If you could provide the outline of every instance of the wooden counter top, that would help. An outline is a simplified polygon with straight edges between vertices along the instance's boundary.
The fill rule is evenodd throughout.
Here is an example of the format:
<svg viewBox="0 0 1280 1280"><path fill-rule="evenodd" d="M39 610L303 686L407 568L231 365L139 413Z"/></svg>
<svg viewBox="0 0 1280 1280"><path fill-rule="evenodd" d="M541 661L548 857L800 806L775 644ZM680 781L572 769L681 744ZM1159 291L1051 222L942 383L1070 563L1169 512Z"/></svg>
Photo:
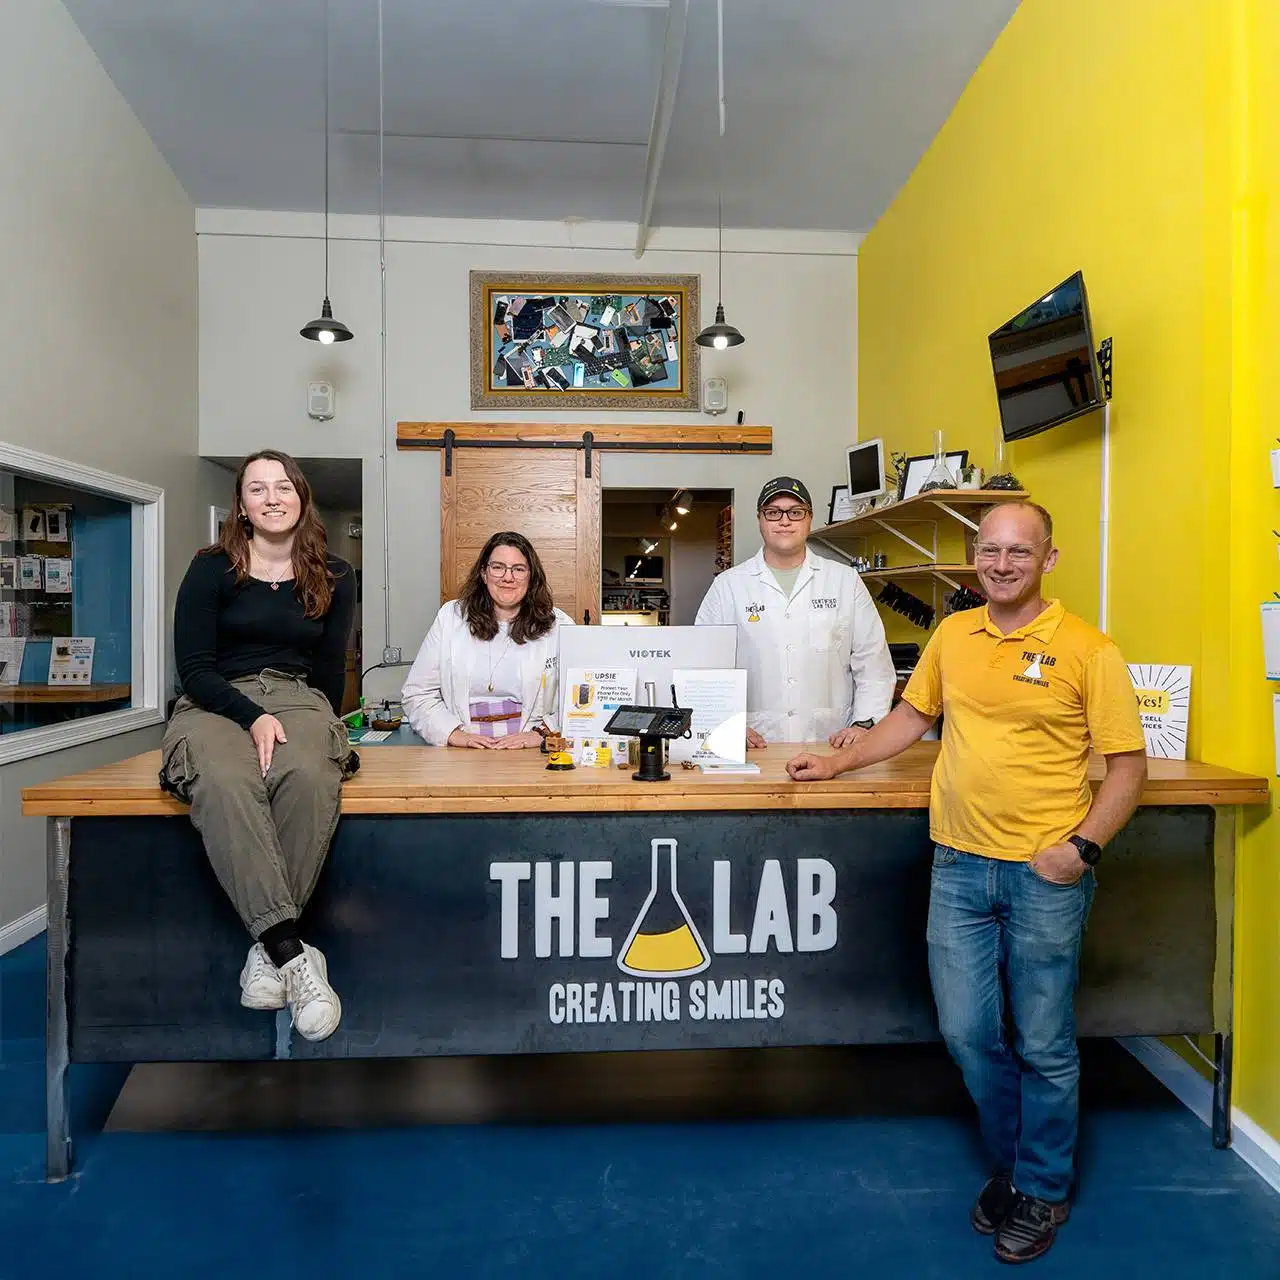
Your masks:
<svg viewBox="0 0 1280 1280"><path fill-rule="evenodd" d="M921 742L893 760L828 782L795 784L785 774L785 764L801 747L781 744L749 755L762 771L757 775L705 775L675 766L670 781L656 785L633 782L630 769L579 769L564 773L546 771L545 757L535 751L485 751L421 747L361 747L361 771L343 787L343 814L400 814L872 808L925 808L928 804L929 782L938 744ZM158 750L106 766L23 789L23 813L32 816L186 815L188 808L157 788ZM1249 805L1267 802L1268 780L1206 764L1152 759L1143 805ZM1102 761L1093 761L1094 785L1102 777Z"/></svg>

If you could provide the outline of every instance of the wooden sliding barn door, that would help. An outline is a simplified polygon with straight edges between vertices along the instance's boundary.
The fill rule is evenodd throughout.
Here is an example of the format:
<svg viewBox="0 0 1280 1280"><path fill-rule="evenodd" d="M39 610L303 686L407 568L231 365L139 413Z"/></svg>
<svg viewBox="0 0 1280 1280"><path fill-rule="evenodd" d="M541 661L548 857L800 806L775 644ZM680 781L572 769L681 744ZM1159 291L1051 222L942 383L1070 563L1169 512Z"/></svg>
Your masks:
<svg viewBox="0 0 1280 1280"><path fill-rule="evenodd" d="M454 448L450 474L445 475L448 453L441 451L441 603L456 597L477 555L491 534L508 529L525 535L535 547L545 567L556 605L578 623L599 623L601 534L601 458L597 452L592 459L592 475L585 476L585 453L583 449Z"/></svg>

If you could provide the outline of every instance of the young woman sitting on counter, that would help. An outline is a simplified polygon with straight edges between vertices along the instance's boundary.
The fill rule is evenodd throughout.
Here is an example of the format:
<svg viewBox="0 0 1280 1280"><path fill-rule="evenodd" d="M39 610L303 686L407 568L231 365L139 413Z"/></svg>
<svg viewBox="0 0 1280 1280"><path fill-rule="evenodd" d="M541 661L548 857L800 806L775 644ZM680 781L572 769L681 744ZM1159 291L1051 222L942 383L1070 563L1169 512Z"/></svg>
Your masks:
<svg viewBox="0 0 1280 1280"><path fill-rule="evenodd" d="M183 687L162 742L161 786L191 805L191 818L219 880L254 940L240 975L242 1005L259 1010L291 1009L293 1023L307 1040L323 1040L338 1028L342 1002L329 983L326 957L301 939L299 919L318 881L339 816L341 783L359 765L338 715L342 697L346 650L357 602L353 567L327 552L326 536L307 481L295 460L279 451L261 450L245 460L236 478L233 515L223 523L218 543L196 554L179 588L174 611L174 652Z"/></svg>
<svg viewBox="0 0 1280 1280"><path fill-rule="evenodd" d="M538 724L555 727L558 722L558 627L572 621L554 606L542 563L530 542L518 532L500 532L490 538L470 570L459 598L442 606L419 651L400 694L405 713L413 729L430 744L487 749L539 747Z"/></svg>

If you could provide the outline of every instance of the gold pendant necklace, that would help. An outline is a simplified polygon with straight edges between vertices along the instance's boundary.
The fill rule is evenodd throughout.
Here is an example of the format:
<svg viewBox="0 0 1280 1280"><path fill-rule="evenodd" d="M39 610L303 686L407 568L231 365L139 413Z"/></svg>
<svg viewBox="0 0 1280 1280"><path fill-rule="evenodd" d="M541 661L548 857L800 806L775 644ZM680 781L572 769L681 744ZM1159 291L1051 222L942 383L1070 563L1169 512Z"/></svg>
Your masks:
<svg viewBox="0 0 1280 1280"><path fill-rule="evenodd" d="M493 654L493 643L490 644L490 667L488 687L488 692L494 693L494 672L497 665L500 665L511 645L512 644L509 629L506 638L506 643L499 658L495 661Z"/></svg>
<svg viewBox="0 0 1280 1280"><path fill-rule="evenodd" d="M279 586L284 574L291 566L291 560L278 570L275 577L268 579L260 579L266 581L272 591L278 591Z"/></svg>

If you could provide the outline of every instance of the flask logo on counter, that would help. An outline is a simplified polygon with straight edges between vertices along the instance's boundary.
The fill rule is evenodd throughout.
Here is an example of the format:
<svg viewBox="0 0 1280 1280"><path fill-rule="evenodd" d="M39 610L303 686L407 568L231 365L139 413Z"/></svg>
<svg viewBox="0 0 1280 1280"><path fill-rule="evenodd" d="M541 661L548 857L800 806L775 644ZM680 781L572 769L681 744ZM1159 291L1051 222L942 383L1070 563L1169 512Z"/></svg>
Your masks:
<svg viewBox="0 0 1280 1280"><path fill-rule="evenodd" d="M504 959L582 961L582 980L550 982L546 992L547 1018L553 1023L576 1023L781 1018L785 1015L785 982L776 972L778 957L831 950L837 945L836 871L826 858L795 858L785 875L782 859L767 858L746 895L752 908L739 920L732 913L735 866L730 860L713 861L709 940L702 934L677 885L678 845L672 837L651 839L649 890L617 948L608 885L614 877L613 860L492 861L488 878L499 886L499 955ZM750 957L776 971L742 977L740 960L731 977L698 979L719 957ZM618 980L588 962L610 962L631 980Z"/></svg>

